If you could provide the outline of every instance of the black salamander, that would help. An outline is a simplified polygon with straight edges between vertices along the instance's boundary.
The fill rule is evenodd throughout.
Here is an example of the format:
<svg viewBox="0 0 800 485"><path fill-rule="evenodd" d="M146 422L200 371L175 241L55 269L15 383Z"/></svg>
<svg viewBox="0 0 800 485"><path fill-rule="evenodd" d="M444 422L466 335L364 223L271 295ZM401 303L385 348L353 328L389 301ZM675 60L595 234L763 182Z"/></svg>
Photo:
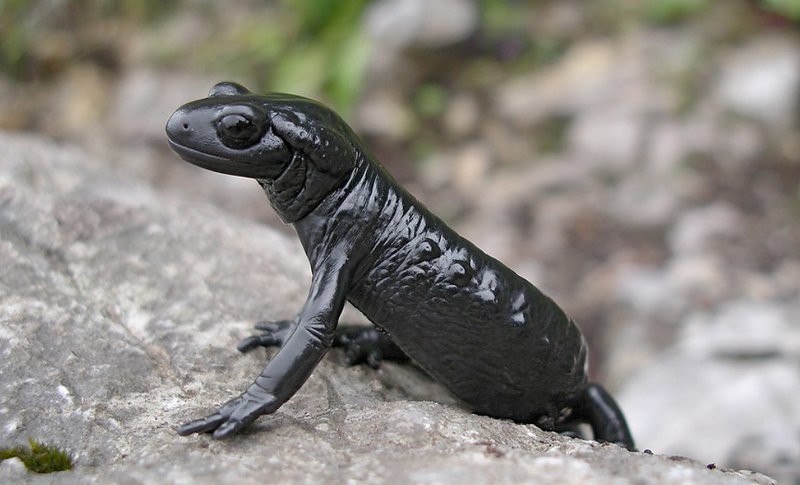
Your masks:
<svg viewBox="0 0 800 485"><path fill-rule="evenodd" d="M587 348L579 329L547 295L452 230L406 191L366 151L354 133L337 114L313 100L286 94L255 95L236 83L218 83L207 97L182 106L169 119L166 129L171 147L187 162L218 172L252 178L262 186L274 210L296 230L312 267L312 283L306 303L293 321L265 323L256 327L264 332L241 341L242 352L258 346L281 346L249 388L210 415L178 427L180 435L211 431L216 439L236 433L259 416L277 411L302 385L331 346L345 346L350 364L365 361L374 367L383 359L411 358L476 413L528 423L552 430L565 430L578 423L590 423L594 439L635 448L621 409L601 386L586 381ZM346 299L359 309L379 330L336 327Z"/></svg>

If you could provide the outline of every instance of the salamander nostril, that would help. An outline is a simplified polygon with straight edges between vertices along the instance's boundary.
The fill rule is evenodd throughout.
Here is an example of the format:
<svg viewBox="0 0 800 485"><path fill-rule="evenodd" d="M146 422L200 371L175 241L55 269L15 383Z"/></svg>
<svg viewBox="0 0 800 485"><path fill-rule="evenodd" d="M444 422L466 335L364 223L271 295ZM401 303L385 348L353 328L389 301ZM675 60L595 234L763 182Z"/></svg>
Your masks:
<svg viewBox="0 0 800 485"><path fill-rule="evenodd" d="M189 127L188 123L183 123L182 126L184 130L187 130Z"/></svg>

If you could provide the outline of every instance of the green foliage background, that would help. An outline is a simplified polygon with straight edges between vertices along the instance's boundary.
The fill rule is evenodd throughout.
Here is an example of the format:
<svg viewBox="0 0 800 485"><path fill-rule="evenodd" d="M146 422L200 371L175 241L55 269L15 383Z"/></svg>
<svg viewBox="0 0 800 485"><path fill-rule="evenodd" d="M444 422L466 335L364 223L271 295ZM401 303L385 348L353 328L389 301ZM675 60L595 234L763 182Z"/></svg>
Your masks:
<svg viewBox="0 0 800 485"><path fill-rule="evenodd" d="M184 68L205 68L253 80L255 89L285 91L324 98L345 114L353 107L362 87L370 48L361 21L370 0L274 0L270 2L250 2L244 5L252 8L252 14L242 23L232 26L221 23L197 45L161 45L156 61ZM211 6L206 2L193 0L0 0L0 70L17 80L28 81L46 78L53 68L37 43L42 33L61 32L73 48L76 61L95 55L103 49L98 38L129 29L146 29L158 24L178 9L206 10L213 16ZM548 63L565 51L571 39L525 32L528 14L548 0L506 1L479 0L481 15L481 36L485 39L520 31L530 41L516 63L531 66ZM676 24L703 16L714 4L713 0L598 0L589 6L599 30L615 29L633 20L660 24ZM800 22L800 0L740 0L793 22ZM477 62L463 73L467 79L471 72L492 72ZM435 90L428 89L420 97L436 99ZM504 69L514 70L515 62L504 64Z"/></svg>

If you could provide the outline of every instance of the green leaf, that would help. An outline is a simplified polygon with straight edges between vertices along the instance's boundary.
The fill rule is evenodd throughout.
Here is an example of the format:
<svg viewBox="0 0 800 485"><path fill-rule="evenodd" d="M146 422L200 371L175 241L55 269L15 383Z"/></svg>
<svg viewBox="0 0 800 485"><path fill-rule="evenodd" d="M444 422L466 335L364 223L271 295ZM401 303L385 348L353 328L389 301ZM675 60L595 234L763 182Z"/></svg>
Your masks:
<svg viewBox="0 0 800 485"><path fill-rule="evenodd" d="M705 10L710 4L710 0L648 0L644 7L644 15L651 22L663 24L673 24L681 22Z"/></svg>
<svg viewBox="0 0 800 485"><path fill-rule="evenodd" d="M800 20L800 0L761 0L761 3L765 9L773 11L782 15L792 20L796 21Z"/></svg>

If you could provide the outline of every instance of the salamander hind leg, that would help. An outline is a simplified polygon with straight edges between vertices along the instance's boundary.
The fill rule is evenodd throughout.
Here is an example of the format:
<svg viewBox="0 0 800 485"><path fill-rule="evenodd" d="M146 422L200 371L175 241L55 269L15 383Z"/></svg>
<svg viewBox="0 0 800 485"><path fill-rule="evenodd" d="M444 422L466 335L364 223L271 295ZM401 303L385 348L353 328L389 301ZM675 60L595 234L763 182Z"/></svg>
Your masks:
<svg viewBox="0 0 800 485"><path fill-rule="evenodd" d="M240 352L247 352L258 347L281 347L292 333L297 323L295 320L282 320L278 321L265 321L256 323L255 328L263 333L250 336L243 339L238 343L237 348Z"/></svg>
<svg viewBox="0 0 800 485"><path fill-rule="evenodd" d="M364 363L375 369L379 368L383 360L408 361L409 357L392 341L388 335L372 327L356 325L339 325L334 333L333 347L338 347L344 349L347 365L353 366ZM240 352L247 352L258 347L281 347L291 334L296 326L296 321L289 320L259 322L254 327L262 333L247 337L240 341L237 347Z"/></svg>
<svg viewBox="0 0 800 485"><path fill-rule="evenodd" d="M619 406L610 394L601 385L592 383L587 385L578 397L570 420L586 421L591 427L596 441L615 443L631 451L635 451L634 442L625 418Z"/></svg>
<svg viewBox="0 0 800 485"><path fill-rule="evenodd" d="M335 333L333 346L344 348L347 364L352 366L364 363L375 369L379 368L381 362L385 360L408 361L409 357L393 342L387 334L372 327L353 325L339 325Z"/></svg>

